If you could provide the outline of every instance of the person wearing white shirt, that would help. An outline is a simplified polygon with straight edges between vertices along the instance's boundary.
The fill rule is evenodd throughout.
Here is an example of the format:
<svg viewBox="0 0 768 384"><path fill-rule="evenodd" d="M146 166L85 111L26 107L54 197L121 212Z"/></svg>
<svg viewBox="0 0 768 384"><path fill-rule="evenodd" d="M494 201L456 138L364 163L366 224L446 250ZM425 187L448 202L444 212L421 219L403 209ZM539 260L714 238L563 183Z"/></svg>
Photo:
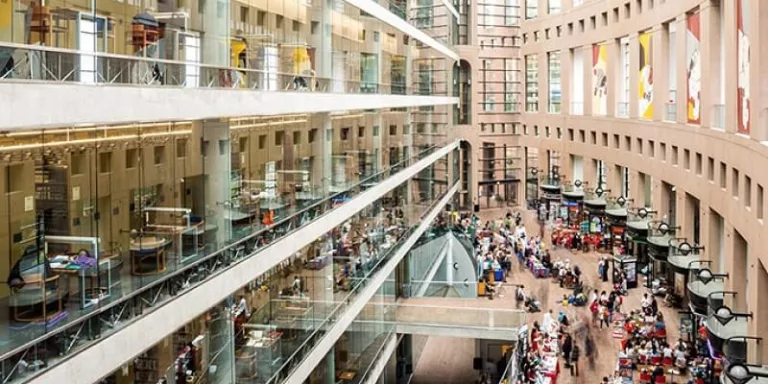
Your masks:
<svg viewBox="0 0 768 384"><path fill-rule="evenodd" d="M240 299L234 313L238 314L242 313L244 314L246 319L249 319L251 314L250 313L250 309L246 300L244 296L240 296Z"/></svg>
<svg viewBox="0 0 768 384"><path fill-rule="evenodd" d="M662 353L663 357L668 358L674 357L673 356L673 352L671 348L667 345L666 345L663 350Z"/></svg>
<svg viewBox="0 0 768 384"><path fill-rule="evenodd" d="M644 309L650 307L652 302L647 293L646 292L643 296L643 297L641 300L641 307Z"/></svg>

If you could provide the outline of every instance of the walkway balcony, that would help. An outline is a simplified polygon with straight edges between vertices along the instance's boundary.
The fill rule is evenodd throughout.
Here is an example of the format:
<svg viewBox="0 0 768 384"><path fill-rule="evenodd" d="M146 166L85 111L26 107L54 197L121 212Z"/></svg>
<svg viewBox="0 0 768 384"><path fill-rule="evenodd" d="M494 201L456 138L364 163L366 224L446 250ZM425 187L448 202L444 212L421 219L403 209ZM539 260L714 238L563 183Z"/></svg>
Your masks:
<svg viewBox="0 0 768 384"><path fill-rule="evenodd" d="M355 79L324 78L311 75L292 74L269 71L101 53L85 53L75 50L0 42L0 50L11 52L14 58L10 66L0 71L0 114L6 117L0 123L0 129L9 130L13 129L68 126L88 124L112 124L137 121L181 121L243 116L266 116L351 110L381 109L456 104L459 98L444 96L423 96L405 83L383 84Z"/></svg>

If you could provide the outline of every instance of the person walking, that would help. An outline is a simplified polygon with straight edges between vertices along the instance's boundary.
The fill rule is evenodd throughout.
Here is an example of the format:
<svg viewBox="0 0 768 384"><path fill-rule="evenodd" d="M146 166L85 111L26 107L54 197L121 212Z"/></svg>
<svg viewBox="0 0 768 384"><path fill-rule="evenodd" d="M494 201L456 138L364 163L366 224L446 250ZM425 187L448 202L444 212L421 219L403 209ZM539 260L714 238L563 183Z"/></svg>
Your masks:
<svg viewBox="0 0 768 384"><path fill-rule="evenodd" d="M600 306L600 329L603 329L603 324L605 324L606 328L610 328L610 313L609 309L605 306Z"/></svg>
<svg viewBox="0 0 768 384"><path fill-rule="evenodd" d="M570 367L571 361L571 355L574 345L572 337L570 333L566 333L561 348L566 367Z"/></svg>
<svg viewBox="0 0 768 384"><path fill-rule="evenodd" d="M578 345L574 345L570 355L570 363L569 367L571 376L579 377L579 365L580 349Z"/></svg>

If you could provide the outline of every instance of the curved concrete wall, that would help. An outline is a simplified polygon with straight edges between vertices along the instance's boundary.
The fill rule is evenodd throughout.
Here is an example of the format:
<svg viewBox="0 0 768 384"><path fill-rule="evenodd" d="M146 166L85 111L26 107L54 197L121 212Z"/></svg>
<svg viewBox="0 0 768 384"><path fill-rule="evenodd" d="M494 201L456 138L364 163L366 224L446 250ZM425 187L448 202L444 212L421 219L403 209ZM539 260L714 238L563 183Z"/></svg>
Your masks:
<svg viewBox="0 0 768 384"><path fill-rule="evenodd" d="M768 267L765 190L768 186L768 101L766 81L768 50L760 46L768 37L768 1L749 1L749 12L742 12L750 42L750 69L746 86L750 88L749 132L739 132L739 89L737 44L738 2L729 0L615 0L593 1L573 8L571 0L563 1L563 12L544 16L547 0L539 0L539 18L524 22L521 29L524 38L523 55L538 55L539 112L524 113L520 145L539 148L539 164L528 165L546 168L546 150L559 152L561 169L566 179L572 179L572 159L577 155L584 159L584 179L594 186L596 175L592 159L606 162L609 188L616 194L621 188L621 176L615 166L627 167L630 171L630 195L638 204L645 200L644 189L640 187L644 174L652 177L652 203L655 209L670 203L662 201L662 182L675 186L676 214L682 237L690 238L694 230L688 200L699 199L701 243L707 248L703 254L714 261L715 267L729 273L725 288L740 292L733 306L753 313L749 334L766 335L757 325L768 320ZM700 95L701 111L699 123L691 124L687 112L688 96L687 17L696 13L700 19L701 86ZM638 109L639 65L639 32L651 31L653 44L654 116L645 120ZM592 115L592 44L605 44L607 48L607 111ZM562 62L562 113L549 113L547 53L559 51ZM722 263L716 260L714 245L720 235L712 229L715 214L722 216L724 224L725 257ZM574 51L586 52L583 73L572 73ZM584 76L584 95L571 95L571 83L576 76ZM628 98L623 95L624 63L629 67ZM623 62L620 54L623 41L629 41L628 61ZM571 100L583 101L583 113L578 113Z"/></svg>

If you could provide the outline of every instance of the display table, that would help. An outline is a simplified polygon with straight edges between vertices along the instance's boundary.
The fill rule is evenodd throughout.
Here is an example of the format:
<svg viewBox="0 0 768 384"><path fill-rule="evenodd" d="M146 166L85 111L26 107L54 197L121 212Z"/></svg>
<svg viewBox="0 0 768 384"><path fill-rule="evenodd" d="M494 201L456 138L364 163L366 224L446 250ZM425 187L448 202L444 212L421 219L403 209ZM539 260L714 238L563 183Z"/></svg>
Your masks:
<svg viewBox="0 0 768 384"><path fill-rule="evenodd" d="M135 275L151 275L164 272L166 269L165 248L171 244L170 240L160 237L149 236L151 237L141 237L131 241L130 245L131 267L131 272Z"/></svg>
<svg viewBox="0 0 768 384"><path fill-rule="evenodd" d="M120 284L119 272L123 263L119 253L104 253L98 257L98 266L85 266L70 262L68 256L57 256L52 259L51 268L55 274L68 275L72 277L68 283L68 293L73 297L79 297L80 308L84 309L89 306L91 300L100 298L105 295L109 295L112 288Z"/></svg>
<svg viewBox="0 0 768 384"><path fill-rule="evenodd" d="M505 280L505 275L504 270L500 269L496 269L495 271L494 269L494 275L495 281L500 282L506 281Z"/></svg>
<svg viewBox="0 0 768 384"><path fill-rule="evenodd" d="M528 268L533 274L537 278L545 278L549 277L549 270L542 264L538 260L534 259L529 259L527 263Z"/></svg>

